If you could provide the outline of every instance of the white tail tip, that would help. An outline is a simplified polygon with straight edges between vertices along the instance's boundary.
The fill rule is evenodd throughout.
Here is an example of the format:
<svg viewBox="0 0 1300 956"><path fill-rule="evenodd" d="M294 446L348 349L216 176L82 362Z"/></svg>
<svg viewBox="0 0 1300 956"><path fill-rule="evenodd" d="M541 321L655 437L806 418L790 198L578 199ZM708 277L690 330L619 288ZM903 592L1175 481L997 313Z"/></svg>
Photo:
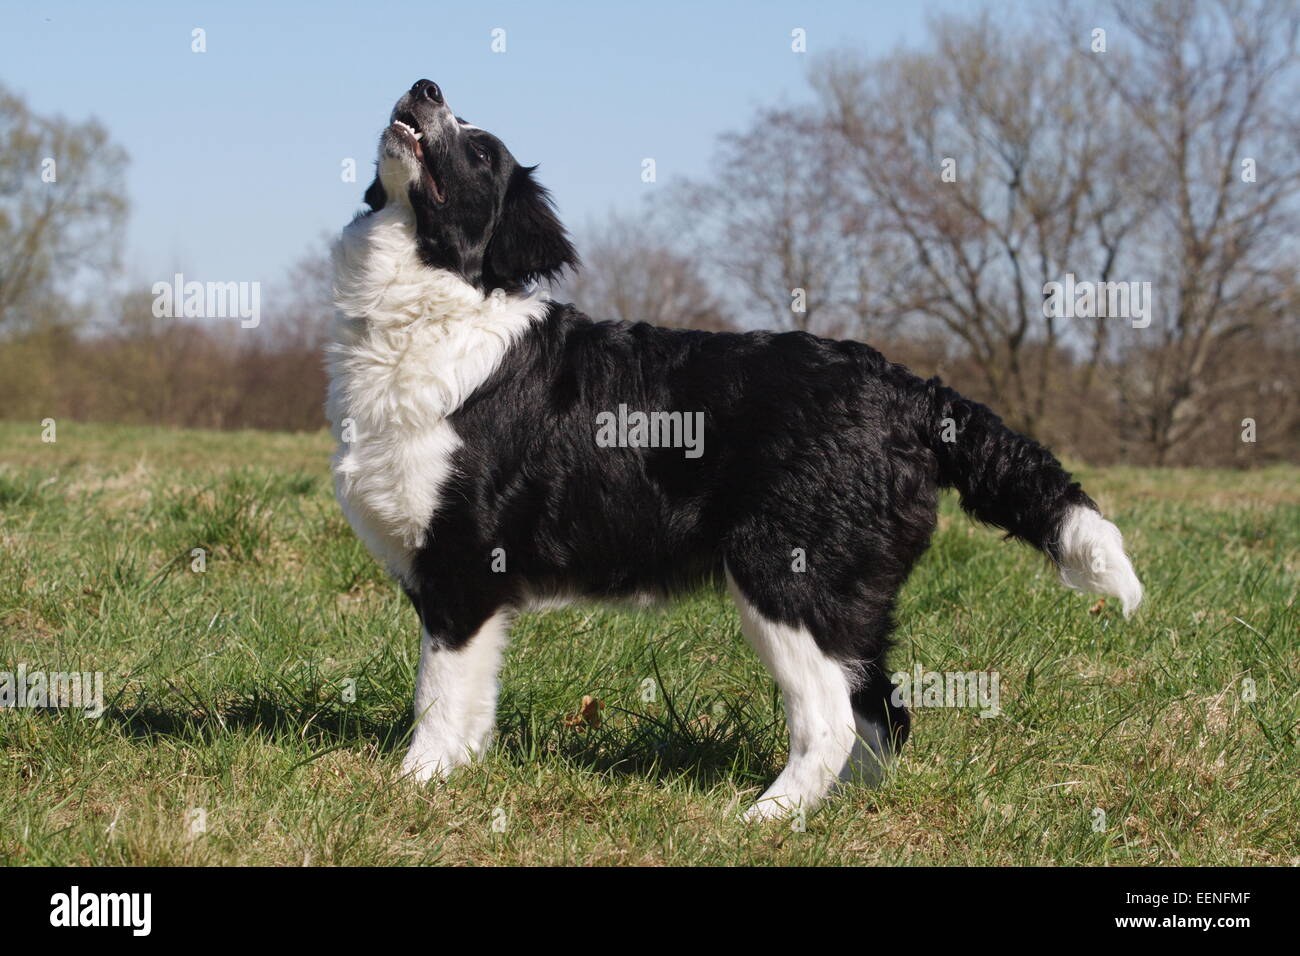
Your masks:
<svg viewBox="0 0 1300 956"><path fill-rule="evenodd" d="M1121 603L1125 618L1129 617L1142 601L1143 588L1123 547L1122 536L1118 528L1092 508L1074 505L1067 513L1060 530L1058 545L1060 576L1063 583L1070 588L1116 597Z"/></svg>

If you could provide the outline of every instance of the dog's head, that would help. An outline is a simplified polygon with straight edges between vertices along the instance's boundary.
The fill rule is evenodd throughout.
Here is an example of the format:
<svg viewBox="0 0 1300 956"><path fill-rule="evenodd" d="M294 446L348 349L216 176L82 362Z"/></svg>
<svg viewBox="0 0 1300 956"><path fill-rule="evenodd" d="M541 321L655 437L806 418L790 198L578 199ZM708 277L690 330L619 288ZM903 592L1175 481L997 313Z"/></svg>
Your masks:
<svg viewBox="0 0 1300 956"><path fill-rule="evenodd" d="M391 204L407 204L413 212L421 259L432 267L451 270L486 293L498 288L516 292L533 281L555 278L567 267L577 267L577 255L556 215L547 190L533 178L534 167L520 166L499 138L454 116L437 84L421 78L397 102L379 142L378 174L364 198L375 212Z"/></svg>

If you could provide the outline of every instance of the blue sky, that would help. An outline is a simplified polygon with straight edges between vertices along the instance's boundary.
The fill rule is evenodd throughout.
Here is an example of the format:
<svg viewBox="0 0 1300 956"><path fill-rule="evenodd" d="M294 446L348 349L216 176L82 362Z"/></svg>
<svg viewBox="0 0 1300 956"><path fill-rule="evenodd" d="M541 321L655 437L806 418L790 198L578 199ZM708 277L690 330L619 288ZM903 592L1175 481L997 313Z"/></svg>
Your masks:
<svg viewBox="0 0 1300 956"><path fill-rule="evenodd" d="M457 114L500 135L523 163L538 163L568 225L577 229L610 210L634 208L651 186L640 181L641 158L655 157L660 185L707 172L716 134L743 125L757 106L804 98L806 69L817 56L843 46L877 54L922 37L927 12L972 8L971 0L860 2L517 2L507 3L37 2L7 3L0 38L0 81L24 95L35 110L79 120L95 115L132 157L127 186L132 207L124 265L132 282L151 282L181 269L191 279L276 281L317 240L348 222L368 181L376 138L395 99L418 77L438 81ZM791 53L789 35L796 26L807 30L808 53ZM357 159L359 183L341 182L341 162ZM191 30L206 30L207 53L191 53ZM505 29L506 53L491 52L493 29Z"/></svg>

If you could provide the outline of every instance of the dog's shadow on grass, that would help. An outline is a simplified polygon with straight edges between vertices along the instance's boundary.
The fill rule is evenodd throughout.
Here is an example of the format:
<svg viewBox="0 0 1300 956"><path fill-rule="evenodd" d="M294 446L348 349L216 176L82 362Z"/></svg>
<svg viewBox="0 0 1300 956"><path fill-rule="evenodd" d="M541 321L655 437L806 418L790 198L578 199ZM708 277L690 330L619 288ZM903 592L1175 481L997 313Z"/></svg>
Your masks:
<svg viewBox="0 0 1300 956"><path fill-rule="evenodd" d="M305 707L299 702L283 703L271 697L253 696L218 705L195 707L169 701L144 703L129 707L111 706L105 709L104 719L116 723L126 737L142 742L164 737L191 743L211 744L226 735L259 736L271 745L291 739L308 741L316 749L334 749L351 744L358 746L373 745L382 752L399 751L409 738L410 716L383 717L330 705L316 708Z"/></svg>
<svg viewBox="0 0 1300 956"><path fill-rule="evenodd" d="M603 719L586 721L533 711L528 700L502 704L491 758L522 766L556 758L576 768L617 776L639 776L651 781L684 778L702 786L749 777L760 780L773 774L777 761L775 729L746 713L744 705L732 705L685 720L671 706L658 708L659 713L607 710ZM410 713L352 710L333 704L313 707L300 701L285 702L270 696L254 695L219 704L194 705L191 700L169 699L106 708L103 718L117 725L126 737L143 744L162 739L210 745L227 736L259 737L272 747L305 740L315 754L371 747L384 755L403 753L411 735Z"/></svg>
<svg viewBox="0 0 1300 956"><path fill-rule="evenodd" d="M770 725L761 724L736 704L686 720L670 707L653 714L615 709L595 726L574 721L547 719L520 709L499 716L496 747L511 763L525 765L556 757L577 768L620 777L641 777L651 782L683 778L702 786L752 777L759 781L770 777L777 767L776 734Z"/></svg>

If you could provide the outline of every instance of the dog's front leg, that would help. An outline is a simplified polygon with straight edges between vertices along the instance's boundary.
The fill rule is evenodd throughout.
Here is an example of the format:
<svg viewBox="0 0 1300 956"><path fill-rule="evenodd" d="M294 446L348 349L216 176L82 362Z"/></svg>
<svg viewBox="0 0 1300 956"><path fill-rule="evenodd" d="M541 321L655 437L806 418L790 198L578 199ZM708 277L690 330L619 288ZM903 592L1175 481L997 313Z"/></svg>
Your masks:
<svg viewBox="0 0 1300 956"><path fill-rule="evenodd" d="M482 754L490 743L494 728L498 687L497 678L508 633L508 618L499 611L481 625L468 640L458 644L452 639L422 630L421 651L416 680L412 740L401 770L416 781L423 782L437 774L445 777L452 769Z"/></svg>

